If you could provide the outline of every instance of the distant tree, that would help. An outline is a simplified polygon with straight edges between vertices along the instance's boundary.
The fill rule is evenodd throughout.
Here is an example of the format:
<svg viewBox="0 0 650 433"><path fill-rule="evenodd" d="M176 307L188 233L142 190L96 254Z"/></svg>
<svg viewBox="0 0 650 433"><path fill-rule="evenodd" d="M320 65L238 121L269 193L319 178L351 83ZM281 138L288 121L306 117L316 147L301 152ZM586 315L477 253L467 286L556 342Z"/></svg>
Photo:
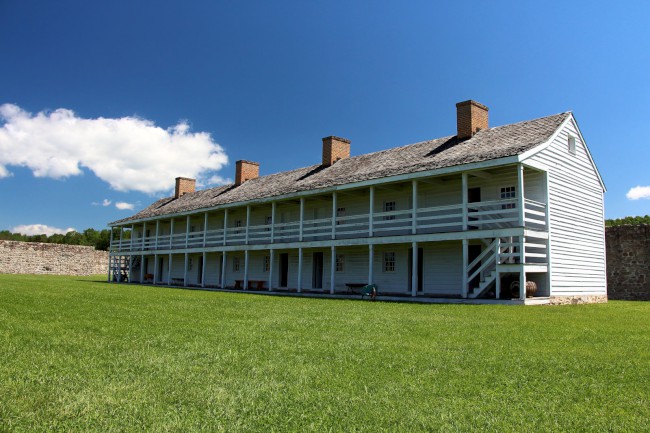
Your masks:
<svg viewBox="0 0 650 433"><path fill-rule="evenodd" d="M634 216L636 217L628 216L623 218L613 219L609 219L605 221L605 225L608 227L624 225L635 225L650 224L650 215L643 216Z"/></svg>

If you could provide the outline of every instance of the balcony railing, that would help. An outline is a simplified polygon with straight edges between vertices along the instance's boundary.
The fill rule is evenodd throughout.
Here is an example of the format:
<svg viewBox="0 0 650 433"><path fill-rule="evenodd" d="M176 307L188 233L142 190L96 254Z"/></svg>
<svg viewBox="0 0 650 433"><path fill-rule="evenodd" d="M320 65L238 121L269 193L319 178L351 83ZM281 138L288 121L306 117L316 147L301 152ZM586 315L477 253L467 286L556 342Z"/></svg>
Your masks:
<svg viewBox="0 0 650 433"><path fill-rule="evenodd" d="M519 218L518 199L506 199L471 203L467 204L467 222L463 221L463 204L418 208L415 213L415 224L413 224L413 213L412 209L384 212L374 212L371 226L368 213L340 216L336 217L334 228L331 217L307 220L302 222L302 241L313 241L334 239L393 236L412 234L423 234L462 231L465 224L469 230L501 229L519 227ZM247 227L230 227L225 230L225 244L224 240L224 229L219 229L162 235L136 238L123 241L114 238L110 251L123 251L158 250L210 247L225 245L261 244L296 242L301 240L301 227L300 220L273 224L255 225ZM528 199L524 199L524 227L539 231L546 231L546 204Z"/></svg>

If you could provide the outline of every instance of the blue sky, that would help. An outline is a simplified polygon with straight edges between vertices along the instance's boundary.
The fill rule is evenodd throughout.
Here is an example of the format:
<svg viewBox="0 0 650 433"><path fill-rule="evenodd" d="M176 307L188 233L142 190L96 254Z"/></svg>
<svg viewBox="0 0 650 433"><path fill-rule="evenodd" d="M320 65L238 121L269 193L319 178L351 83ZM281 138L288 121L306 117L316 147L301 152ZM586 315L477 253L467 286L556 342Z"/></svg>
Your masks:
<svg viewBox="0 0 650 433"><path fill-rule="evenodd" d="M205 187L233 179L235 159L260 161L262 175L313 164L320 160L321 137L335 134L352 140L352 154L361 154L455 133L455 102L475 98L489 107L491 127L572 110L607 186L606 217L650 214L650 61L649 2L452 2L329 1L325 2L283 1L36 1L0 0L0 230L35 225L61 229L105 228L107 222L127 216L172 191L174 176L196 176ZM642 187L628 199L631 188Z"/></svg>

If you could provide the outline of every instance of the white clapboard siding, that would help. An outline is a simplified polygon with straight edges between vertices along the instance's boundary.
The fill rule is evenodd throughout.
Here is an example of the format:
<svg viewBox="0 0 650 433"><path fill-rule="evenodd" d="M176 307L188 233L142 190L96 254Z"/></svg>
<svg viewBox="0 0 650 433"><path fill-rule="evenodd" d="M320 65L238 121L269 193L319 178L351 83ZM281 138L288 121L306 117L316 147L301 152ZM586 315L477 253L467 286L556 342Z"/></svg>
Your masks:
<svg viewBox="0 0 650 433"><path fill-rule="evenodd" d="M535 163L548 167L549 175L549 190L551 249L551 277L552 295L606 294L606 271L604 237L603 191L596 169L591 160L572 117L550 145L527 159ZM576 154L571 154L568 149L569 134L576 139Z"/></svg>
<svg viewBox="0 0 650 433"><path fill-rule="evenodd" d="M430 294L439 294L460 295L462 286L462 244L459 240L454 242L442 242L421 244L424 253L423 286L423 292Z"/></svg>
<svg viewBox="0 0 650 433"><path fill-rule="evenodd" d="M219 276L219 272L221 265L221 253L207 253L206 260L206 265L204 269L205 277L205 282L206 286L216 286L220 284Z"/></svg>

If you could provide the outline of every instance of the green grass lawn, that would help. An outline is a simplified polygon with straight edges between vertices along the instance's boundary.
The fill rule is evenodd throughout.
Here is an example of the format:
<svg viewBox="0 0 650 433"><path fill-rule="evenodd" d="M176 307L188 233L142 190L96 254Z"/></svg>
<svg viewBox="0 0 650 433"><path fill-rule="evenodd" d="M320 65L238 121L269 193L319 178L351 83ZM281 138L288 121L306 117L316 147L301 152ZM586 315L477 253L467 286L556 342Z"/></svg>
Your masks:
<svg viewBox="0 0 650 433"><path fill-rule="evenodd" d="M455 431L534 432L555 431L650 431L650 302L611 302L607 304L553 307L429 305L279 297L107 284L99 278L0 275L0 431L210 431L275 432L340 431L348 432Z"/></svg>

